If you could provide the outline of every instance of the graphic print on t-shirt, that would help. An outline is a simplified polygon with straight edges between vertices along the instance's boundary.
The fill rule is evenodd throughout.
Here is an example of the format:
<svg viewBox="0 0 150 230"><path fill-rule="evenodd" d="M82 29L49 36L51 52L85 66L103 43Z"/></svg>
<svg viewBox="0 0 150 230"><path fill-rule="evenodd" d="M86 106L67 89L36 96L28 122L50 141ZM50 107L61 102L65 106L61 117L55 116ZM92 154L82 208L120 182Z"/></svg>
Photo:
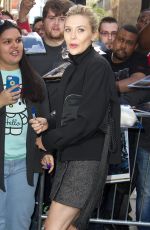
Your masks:
<svg viewBox="0 0 150 230"><path fill-rule="evenodd" d="M5 131L5 135L11 134L12 135L19 135L21 134L23 130L23 127L26 123L27 125L27 117L26 113L27 113L25 104L19 99L18 102L12 105L6 106L6 120Z"/></svg>
<svg viewBox="0 0 150 230"><path fill-rule="evenodd" d="M19 98L17 102L13 104L6 105L5 131L5 159L7 160L11 160L22 159L26 157L26 141L28 124L27 119L28 114L27 112L26 103L21 99L23 98ZM13 82L8 83L8 77L10 80L12 76L12 80L19 79L14 83L18 85L19 82L19 88L22 88L22 78L20 69L16 69L11 71L1 70L2 79L3 81L3 85L4 89L11 87Z"/></svg>

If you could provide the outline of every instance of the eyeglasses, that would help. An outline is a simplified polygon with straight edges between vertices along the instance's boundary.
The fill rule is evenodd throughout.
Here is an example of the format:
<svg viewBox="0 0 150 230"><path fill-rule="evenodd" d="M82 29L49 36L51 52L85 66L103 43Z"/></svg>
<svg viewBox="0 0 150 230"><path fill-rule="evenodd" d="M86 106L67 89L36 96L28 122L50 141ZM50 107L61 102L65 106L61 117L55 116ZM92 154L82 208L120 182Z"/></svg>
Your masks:
<svg viewBox="0 0 150 230"><path fill-rule="evenodd" d="M116 31L113 31L110 33L107 31L103 31L99 33L101 34L101 35L105 37L108 37L110 35L111 37L115 37L117 33Z"/></svg>

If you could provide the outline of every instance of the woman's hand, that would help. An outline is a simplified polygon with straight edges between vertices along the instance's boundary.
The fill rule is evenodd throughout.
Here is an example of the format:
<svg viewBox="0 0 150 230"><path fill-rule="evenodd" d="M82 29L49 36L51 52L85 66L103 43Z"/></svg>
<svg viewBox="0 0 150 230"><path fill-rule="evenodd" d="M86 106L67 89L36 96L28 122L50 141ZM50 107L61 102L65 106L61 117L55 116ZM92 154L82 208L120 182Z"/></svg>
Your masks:
<svg viewBox="0 0 150 230"><path fill-rule="evenodd" d="M44 131L48 129L48 124L47 119L40 117L35 117L37 118L30 119L30 121L29 122L36 133L39 134Z"/></svg>
<svg viewBox="0 0 150 230"><path fill-rule="evenodd" d="M43 166L42 168L50 170L47 172L50 173L53 171L54 167L54 159L52 155L51 154L47 154L42 158L41 163Z"/></svg>
<svg viewBox="0 0 150 230"><path fill-rule="evenodd" d="M19 87L19 85L16 85L8 89L4 89L0 94L0 107L1 109L4 105L5 106L12 104L15 104L18 100L20 97L21 89L17 90L19 91L13 92L12 91L12 90Z"/></svg>
<svg viewBox="0 0 150 230"><path fill-rule="evenodd" d="M41 137L37 137L36 140L36 142L35 143L38 148L42 150L46 151L46 150L42 143Z"/></svg>

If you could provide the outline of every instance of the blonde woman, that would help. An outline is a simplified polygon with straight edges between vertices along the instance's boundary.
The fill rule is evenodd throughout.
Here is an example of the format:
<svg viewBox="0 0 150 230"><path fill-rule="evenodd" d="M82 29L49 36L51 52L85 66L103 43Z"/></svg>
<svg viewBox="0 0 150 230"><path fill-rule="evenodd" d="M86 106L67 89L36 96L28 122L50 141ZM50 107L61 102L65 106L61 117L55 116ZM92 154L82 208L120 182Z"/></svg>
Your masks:
<svg viewBox="0 0 150 230"><path fill-rule="evenodd" d="M75 5L69 9L66 18L64 32L64 36L67 46L71 63L65 71L60 84L59 91L58 107L56 111L57 123L56 129L51 130L51 120L47 120L39 117L30 121L35 132L40 133L46 130L48 131L43 133L42 142L44 147L50 152L57 151L57 159L55 175L51 193L52 202L49 211L45 226L45 230L63 230L78 229L82 230L86 228L86 224L91 214L101 195L107 172L108 161L106 160L105 164L101 166L105 134L101 131L100 127L103 121L110 103L115 104L115 126L119 132L119 105L113 75L110 67L106 61L93 49L92 42L95 38L97 30L97 21L95 15L91 9L85 6L79 5ZM114 153L114 159L118 157Z"/></svg>

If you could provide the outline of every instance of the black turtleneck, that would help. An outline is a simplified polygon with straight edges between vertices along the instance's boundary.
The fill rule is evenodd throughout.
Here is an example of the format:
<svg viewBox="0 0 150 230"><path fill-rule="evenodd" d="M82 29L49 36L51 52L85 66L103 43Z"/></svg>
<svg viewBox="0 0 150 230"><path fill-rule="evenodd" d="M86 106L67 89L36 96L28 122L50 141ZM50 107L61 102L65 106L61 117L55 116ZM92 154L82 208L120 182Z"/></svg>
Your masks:
<svg viewBox="0 0 150 230"><path fill-rule="evenodd" d="M72 62L74 62L74 64L80 64L80 63L85 56L88 55L89 51L90 53L93 48L91 44L85 51L79 54L75 55L73 55L69 53L69 57Z"/></svg>

